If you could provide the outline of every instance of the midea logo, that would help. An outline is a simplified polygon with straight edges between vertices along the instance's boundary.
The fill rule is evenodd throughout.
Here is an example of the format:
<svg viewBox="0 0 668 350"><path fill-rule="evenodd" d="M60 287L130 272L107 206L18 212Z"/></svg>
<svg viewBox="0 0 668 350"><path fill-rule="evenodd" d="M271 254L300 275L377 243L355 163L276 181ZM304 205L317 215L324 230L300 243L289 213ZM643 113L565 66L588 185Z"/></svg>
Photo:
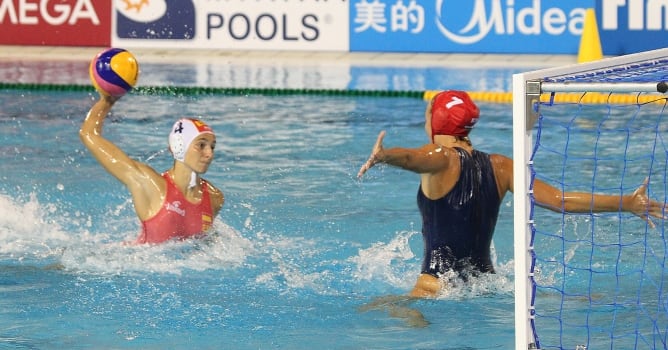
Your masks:
<svg viewBox="0 0 668 350"><path fill-rule="evenodd" d="M436 0L437 25L441 33L451 41L461 44L472 44L478 42L491 33L498 35L540 35L544 33L550 35L560 35L567 31L574 36L578 36L582 34L585 12L585 8L575 8L566 13L563 9L555 7L541 8L541 0L533 0L531 6L519 8L515 8L515 0L492 0L488 9L486 0L475 0L469 22L462 28L449 28L447 18L464 17L464 13L447 13L444 9L446 0ZM452 3L464 4L459 0L451 0Z"/></svg>

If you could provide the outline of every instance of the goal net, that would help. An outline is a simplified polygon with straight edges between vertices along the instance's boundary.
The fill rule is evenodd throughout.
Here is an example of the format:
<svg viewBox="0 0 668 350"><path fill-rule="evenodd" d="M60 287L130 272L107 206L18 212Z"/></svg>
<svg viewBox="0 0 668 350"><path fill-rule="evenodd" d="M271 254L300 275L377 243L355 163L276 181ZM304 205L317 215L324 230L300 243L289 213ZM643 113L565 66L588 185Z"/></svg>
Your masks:
<svg viewBox="0 0 668 350"><path fill-rule="evenodd" d="M629 212L583 213L554 212L535 205L532 189L534 180L539 179L563 192L580 192L619 195L632 193L647 181L647 195L656 202L665 203L667 199L668 137L668 119L665 115L668 74L668 48L592 62L523 73L513 75L513 126L515 254L515 301L516 349L668 349L668 240L663 219L653 219L651 224Z"/></svg>

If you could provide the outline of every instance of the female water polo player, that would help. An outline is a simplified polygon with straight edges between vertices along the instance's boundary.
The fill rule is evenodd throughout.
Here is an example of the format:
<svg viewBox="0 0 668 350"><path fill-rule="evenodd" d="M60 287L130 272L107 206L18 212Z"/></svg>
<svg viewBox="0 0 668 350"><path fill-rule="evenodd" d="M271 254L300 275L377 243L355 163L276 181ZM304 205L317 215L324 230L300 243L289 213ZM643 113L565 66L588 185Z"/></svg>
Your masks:
<svg viewBox="0 0 668 350"><path fill-rule="evenodd" d="M452 270L466 279L466 273L494 272L490 254L490 247L502 199L508 191L513 191L513 160L502 155L485 153L474 149L468 135L479 118L479 109L464 91L445 91L436 95L427 106L425 114L425 131L431 142L419 148L383 148L384 131L380 133L369 158L359 171L358 178L377 163L384 163L420 174L421 181L417 194L418 207L422 216L422 231L425 248L421 272L413 289L409 294L413 297L428 297L437 295L441 287L439 277ZM663 219L666 205L647 199L645 182L632 194L623 196L570 192L565 193L536 179L534 183L534 194L538 205L554 211L579 212L615 212L620 210L632 213L646 220L653 226L649 216Z"/></svg>
<svg viewBox="0 0 668 350"><path fill-rule="evenodd" d="M224 197L222 192L200 176L206 172L214 156L216 138L211 128L201 121L187 118L176 121L169 134L169 148L173 155L175 161L170 169L161 174L146 164L132 159L118 147L102 136L103 122L118 98L102 94L89 111L80 129L80 137L82 142L103 167L127 187L131 195L135 211L142 224L142 231L137 239L137 243L158 243L173 239L183 239L204 233L211 228L214 219L224 204Z"/></svg>

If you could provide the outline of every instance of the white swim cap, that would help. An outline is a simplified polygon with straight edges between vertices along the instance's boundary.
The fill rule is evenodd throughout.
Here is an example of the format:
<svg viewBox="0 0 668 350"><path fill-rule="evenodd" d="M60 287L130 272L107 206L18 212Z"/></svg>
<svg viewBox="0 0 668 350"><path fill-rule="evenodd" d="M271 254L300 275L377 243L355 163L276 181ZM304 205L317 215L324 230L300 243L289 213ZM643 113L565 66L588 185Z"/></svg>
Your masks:
<svg viewBox="0 0 668 350"><path fill-rule="evenodd" d="M201 134L206 133L214 134L212 129L206 124L200 120L188 118L182 118L175 122L169 135L169 147L175 159L183 162L185 157L186 152L194 139Z"/></svg>

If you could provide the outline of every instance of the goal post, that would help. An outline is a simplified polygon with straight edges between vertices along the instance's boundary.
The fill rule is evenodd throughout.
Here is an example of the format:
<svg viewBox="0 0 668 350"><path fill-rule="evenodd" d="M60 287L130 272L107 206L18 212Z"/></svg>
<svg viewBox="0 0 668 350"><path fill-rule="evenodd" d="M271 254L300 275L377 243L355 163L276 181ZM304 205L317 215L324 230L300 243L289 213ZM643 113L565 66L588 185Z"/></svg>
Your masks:
<svg viewBox="0 0 668 350"><path fill-rule="evenodd" d="M668 263L668 238L664 236L664 222L655 220L656 227L652 229L644 221L629 213L595 213L573 214L548 211L535 205L532 191L534 179L540 179L564 192L572 191L610 194L630 194L648 178L647 195L652 199L666 203L668 153L664 137L668 137L668 120L664 118L668 75L668 48L585 63L521 73L513 75L514 244L516 350L533 349L666 348L668 343L668 272L663 271Z"/></svg>

